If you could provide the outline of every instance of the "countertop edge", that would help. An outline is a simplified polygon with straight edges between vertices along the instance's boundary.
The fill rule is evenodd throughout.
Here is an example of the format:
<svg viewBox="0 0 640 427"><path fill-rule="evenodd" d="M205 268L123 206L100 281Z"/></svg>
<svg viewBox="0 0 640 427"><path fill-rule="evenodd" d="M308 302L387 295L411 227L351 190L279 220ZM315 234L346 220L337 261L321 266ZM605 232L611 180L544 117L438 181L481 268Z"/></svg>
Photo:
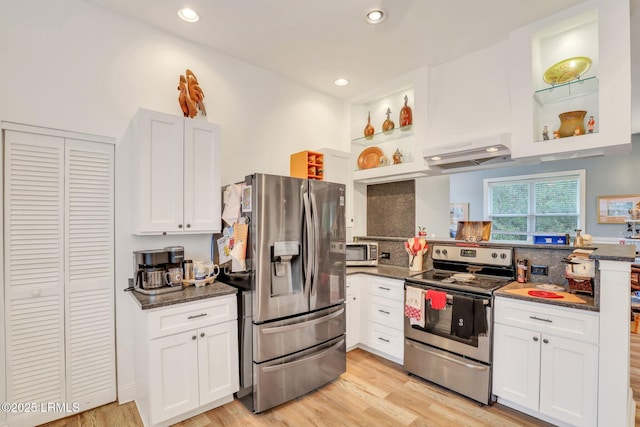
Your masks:
<svg viewBox="0 0 640 427"><path fill-rule="evenodd" d="M130 291L131 296L141 310L147 310L165 307L213 298L237 293L237 289L224 283L217 281L213 283L202 287L189 286L180 291L157 295L146 295L134 291Z"/></svg>

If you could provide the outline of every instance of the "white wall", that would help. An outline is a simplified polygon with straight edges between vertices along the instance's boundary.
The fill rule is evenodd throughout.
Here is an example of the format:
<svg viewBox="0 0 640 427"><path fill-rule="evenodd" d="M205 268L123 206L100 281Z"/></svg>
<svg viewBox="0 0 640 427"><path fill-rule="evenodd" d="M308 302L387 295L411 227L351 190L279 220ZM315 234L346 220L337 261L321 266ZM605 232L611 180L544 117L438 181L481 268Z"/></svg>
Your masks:
<svg viewBox="0 0 640 427"><path fill-rule="evenodd" d="M82 0L59 0L53 1L22 0L3 3L0 20L0 120L116 137L118 141L116 156L116 287L118 382L120 400L130 400L133 389L133 344L130 296L122 291L132 275L132 250L185 245L185 255L191 258L208 258L210 236L172 237L135 237L130 234L130 186L136 181L135 166L130 164L128 149L120 141L130 120L139 107L181 115L177 99L177 80L187 67L195 73L204 91L209 121L219 123L222 128L222 183L234 182L255 171L289 175L289 154L314 147L324 147L348 150L347 110L344 102L288 81L272 73L218 52L163 33L152 28L118 16Z"/></svg>

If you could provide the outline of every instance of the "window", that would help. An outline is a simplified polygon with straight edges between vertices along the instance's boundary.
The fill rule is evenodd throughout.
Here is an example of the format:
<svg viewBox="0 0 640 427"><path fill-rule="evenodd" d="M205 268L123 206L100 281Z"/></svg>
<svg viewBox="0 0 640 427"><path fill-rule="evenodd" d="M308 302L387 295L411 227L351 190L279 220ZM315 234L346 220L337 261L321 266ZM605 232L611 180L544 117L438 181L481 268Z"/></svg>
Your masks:
<svg viewBox="0 0 640 427"><path fill-rule="evenodd" d="M529 242L533 242L533 234L566 234L583 227L584 219L585 170L577 170L544 174L486 179L484 180L485 218L492 221L491 239Z"/></svg>

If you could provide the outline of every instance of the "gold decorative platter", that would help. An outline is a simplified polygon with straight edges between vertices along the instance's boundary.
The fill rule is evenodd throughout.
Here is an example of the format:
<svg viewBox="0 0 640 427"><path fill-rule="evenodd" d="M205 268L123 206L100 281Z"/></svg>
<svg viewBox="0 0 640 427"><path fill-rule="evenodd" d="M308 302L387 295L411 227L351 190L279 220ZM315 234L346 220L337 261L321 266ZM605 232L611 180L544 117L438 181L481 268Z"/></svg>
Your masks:
<svg viewBox="0 0 640 427"><path fill-rule="evenodd" d="M369 147L362 151L358 158L358 165L360 169L367 169L379 166L380 162L380 158L383 156L383 152L377 147Z"/></svg>
<svg viewBox="0 0 640 427"><path fill-rule="evenodd" d="M582 57L574 57L563 60L553 65L544 72L543 79L546 83L553 85L565 83L577 79L588 71L591 66L592 62L591 58L580 56Z"/></svg>

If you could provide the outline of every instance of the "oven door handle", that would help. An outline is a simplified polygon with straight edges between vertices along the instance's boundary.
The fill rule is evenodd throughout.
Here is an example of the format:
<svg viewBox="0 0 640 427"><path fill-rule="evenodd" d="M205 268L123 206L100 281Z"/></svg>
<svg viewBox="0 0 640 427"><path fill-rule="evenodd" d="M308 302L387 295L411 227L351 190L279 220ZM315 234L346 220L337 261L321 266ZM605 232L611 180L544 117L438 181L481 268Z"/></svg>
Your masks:
<svg viewBox="0 0 640 427"><path fill-rule="evenodd" d="M467 368L478 370L482 370L483 371L488 369L488 367L465 363L458 360L442 354L438 353L422 348L416 346L412 343L407 343L412 347L418 350L431 354L431 355L451 362L456 364L461 365Z"/></svg>

